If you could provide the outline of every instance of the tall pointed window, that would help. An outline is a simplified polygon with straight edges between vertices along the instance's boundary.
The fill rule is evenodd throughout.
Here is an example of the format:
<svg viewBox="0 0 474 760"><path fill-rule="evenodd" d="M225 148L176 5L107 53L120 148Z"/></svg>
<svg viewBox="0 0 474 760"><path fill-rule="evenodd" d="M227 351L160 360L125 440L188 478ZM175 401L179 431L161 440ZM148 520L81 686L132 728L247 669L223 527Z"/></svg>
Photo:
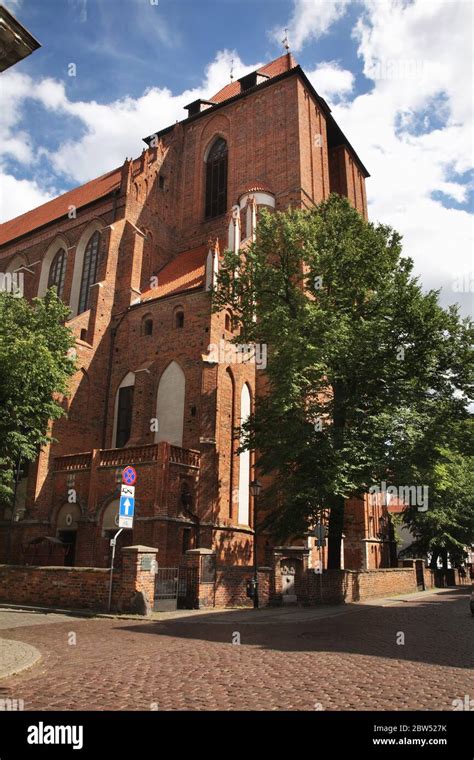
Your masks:
<svg viewBox="0 0 474 760"><path fill-rule="evenodd" d="M205 218L213 218L225 213L227 206L227 180L228 158L228 150L226 141L222 138L218 138L214 143L209 153L206 164Z"/></svg>
<svg viewBox="0 0 474 760"><path fill-rule="evenodd" d="M116 448L121 448L125 446L130 437L131 432L133 404L134 386L130 385L119 389L118 398L117 423Z"/></svg>
<svg viewBox="0 0 474 760"><path fill-rule="evenodd" d="M79 299L79 304L78 313L82 313L88 309L90 305L90 288L96 281L100 235L99 231L95 231L90 239L85 249Z"/></svg>
<svg viewBox="0 0 474 760"><path fill-rule="evenodd" d="M48 288L53 286L56 287L57 295L60 299L63 294L66 265L66 253L64 249L60 249L56 254L50 266L48 280Z"/></svg>

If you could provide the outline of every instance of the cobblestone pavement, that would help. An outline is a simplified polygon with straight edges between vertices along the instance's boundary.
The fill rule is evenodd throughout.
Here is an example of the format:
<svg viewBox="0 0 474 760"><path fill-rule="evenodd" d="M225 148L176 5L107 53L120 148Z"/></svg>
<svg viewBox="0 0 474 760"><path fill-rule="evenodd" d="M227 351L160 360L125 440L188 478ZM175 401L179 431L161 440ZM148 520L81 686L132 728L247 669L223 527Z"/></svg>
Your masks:
<svg viewBox="0 0 474 760"><path fill-rule="evenodd" d="M3 630L2 637L21 640L37 647L44 658L30 670L0 682L0 696L24 700L26 710L108 710L344 710L451 710L453 699L474 696L474 682L469 668L473 663L473 619L468 610L468 590L452 590L447 593L402 600L388 606L367 605L363 610L320 619L311 618L280 624L245 623L246 612L232 612L232 623L225 624L227 612L205 616L157 621L70 618L67 622ZM397 643L403 633L405 645ZM239 627L239 613L244 624Z"/></svg>

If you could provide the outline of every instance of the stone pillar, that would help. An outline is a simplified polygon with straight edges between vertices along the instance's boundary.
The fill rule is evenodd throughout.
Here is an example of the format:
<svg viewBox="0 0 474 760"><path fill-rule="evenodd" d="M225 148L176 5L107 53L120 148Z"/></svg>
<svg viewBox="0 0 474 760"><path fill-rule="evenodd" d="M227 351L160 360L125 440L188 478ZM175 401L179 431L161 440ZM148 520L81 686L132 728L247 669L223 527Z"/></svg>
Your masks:
<svg viewBox="0 0 474 760"><path fill-rule="evenodd" d="M132 612L136 614L150 615L153 607L158 548L140 545L122 547L122 569L117 575L117 589L114 595L115 607L124 612Z"/></svg>

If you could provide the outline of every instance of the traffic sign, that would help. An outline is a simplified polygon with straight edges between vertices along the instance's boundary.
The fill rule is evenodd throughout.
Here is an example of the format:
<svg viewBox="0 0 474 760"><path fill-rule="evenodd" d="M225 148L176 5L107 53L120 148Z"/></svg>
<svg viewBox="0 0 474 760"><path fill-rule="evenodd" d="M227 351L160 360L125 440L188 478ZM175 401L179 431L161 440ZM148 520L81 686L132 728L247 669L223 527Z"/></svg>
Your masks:
<svg viewBox="0 0 474 760"><path fill-rule="evenodd" d="M122 494L120 499L119 512L119 527L124 528L133 528L134 507L135 501L134 496L124 495Z"/></svg>
<svg viewBox="0 0 474 760"><path fill-rule="evenodd" d="M122 472L122 480L124 484L129 485L134 485L137 479L137 473L134 467L130 466L126 466Z"/></svg>
<svg viewBox="0 0 474 760"><path fill-rule="evenodd" d="M135 496L135 486L131 486L123 484L121 487L121 496L129 497L134 498Z"/></svg>
<svg viewBox="0 0 474 760"><path fill-rule="evenodd" d="M322 541L327 537L328 533L328 527L322 523L317 523L309 533L309 535L315 537L320 541Z"/></svg>
<svg viewBox="0 0 474 760"><path fill-rule="evenodd" d="M120 501L119 511L119 515L129 517L133 517L134 513L134 505L135 501L134 497L126 496L121 496Z"/></svg>

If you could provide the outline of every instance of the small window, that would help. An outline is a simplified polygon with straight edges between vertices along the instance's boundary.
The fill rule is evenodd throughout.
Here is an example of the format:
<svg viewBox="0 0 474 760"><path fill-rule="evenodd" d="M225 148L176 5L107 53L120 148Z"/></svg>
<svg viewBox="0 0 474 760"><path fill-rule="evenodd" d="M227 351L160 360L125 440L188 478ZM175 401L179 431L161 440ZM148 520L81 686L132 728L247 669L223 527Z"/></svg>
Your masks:
<svg viewBox="0 0 474 760"><path fill-rule="evenodd" d="M141 334L145 336L151 336L153 333L153 320L149 317L145 317L142 321L142 323Z"/></svg>
<svg viewBox="0 0 474 760"><path fill-rule="evenodd" d="M83 341L87 342L87 330L86 328L82 328L80 332L80 339Z"/></svg>
<svg viewBox="0 0 474 760"><path fill-rule="evenodd" d="M174 327L180 329L184 328L184 311L180 310L177 310L174 315Z"/></svg>
<svg viewBox="0 0 474 760"><path fill-rule="evenodd" d="M160 189L164 189L165 187L165 180L164 176L160 175L158 179L159 190Z"/></svg>
<svg viewBox="0 0 474 760"><path fill-rule="evenodd" d="M232 319L229 313L226 313L225 318L225 330L228 331L232 331Z"/></svg>

